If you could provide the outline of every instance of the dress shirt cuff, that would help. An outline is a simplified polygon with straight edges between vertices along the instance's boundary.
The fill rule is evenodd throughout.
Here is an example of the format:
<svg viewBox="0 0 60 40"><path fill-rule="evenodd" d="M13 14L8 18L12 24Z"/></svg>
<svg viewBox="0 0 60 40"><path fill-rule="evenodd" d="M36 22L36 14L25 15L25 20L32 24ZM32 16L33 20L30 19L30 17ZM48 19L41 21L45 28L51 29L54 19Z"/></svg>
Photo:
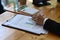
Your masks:
<svg viewBox="0 0 60 40"><path fill-rule="evenodd" d="M45 23L47 19L48 21L48 18L45 18L43 22L43 26Z"/></svg>

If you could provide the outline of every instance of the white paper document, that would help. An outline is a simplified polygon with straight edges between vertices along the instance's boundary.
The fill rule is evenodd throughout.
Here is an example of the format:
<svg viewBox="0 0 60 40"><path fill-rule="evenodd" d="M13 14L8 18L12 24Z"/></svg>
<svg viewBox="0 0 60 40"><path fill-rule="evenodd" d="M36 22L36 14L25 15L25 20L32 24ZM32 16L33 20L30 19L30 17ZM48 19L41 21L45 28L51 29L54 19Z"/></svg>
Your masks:
<svg viewBox="0 0 60 40"><path fill-rule="evenodd" d="M11 19L4 23L3 25L7 25L11 27L24 30L30 32L38 34L42 34L40 33L44 34L47 34L49 32L45 30L44 31L43 26L37 25L32 19L32 17L28 16L26 16L18 14Z"/></svg>
<svg viewBox="0 0 60 40"><path fill-rule="evenodd" d="M34 14L40 11L34 8L28 7L25 8L24 8L20 11L22 11L29 14Z"/></svg>

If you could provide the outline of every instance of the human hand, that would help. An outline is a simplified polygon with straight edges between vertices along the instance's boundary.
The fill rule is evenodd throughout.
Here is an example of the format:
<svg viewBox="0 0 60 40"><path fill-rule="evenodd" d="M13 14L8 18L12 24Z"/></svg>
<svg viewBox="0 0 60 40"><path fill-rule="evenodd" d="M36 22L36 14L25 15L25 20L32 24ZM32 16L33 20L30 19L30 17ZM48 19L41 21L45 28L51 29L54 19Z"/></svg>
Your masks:
<svg viewBox="0 0 60 40"><path fill-rule="evenodd" d="M39 13L37 13L32 16L32 20L34 20L37 24L42 25L43 25L44 17L43 19L43 15L42 17Z"/></svg>

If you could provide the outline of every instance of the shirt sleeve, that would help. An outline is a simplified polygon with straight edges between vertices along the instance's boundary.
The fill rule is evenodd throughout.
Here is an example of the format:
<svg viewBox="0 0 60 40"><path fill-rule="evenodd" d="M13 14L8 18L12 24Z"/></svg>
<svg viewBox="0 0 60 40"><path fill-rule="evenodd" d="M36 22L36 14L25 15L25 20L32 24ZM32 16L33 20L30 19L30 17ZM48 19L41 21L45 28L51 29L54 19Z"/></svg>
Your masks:
<svg viewBox="0 0 60 40"><path fill-rule="evenodd" d="M48 21L48 18L45 18L43 22L43 26L45 23L47 19Z"/></svg>
<svg viewBox="0 0 60 40"><path fill-rule="evenodd" d="M49 31L55 34L60 36L60 23L58 23L55 21L50 19L46 19L46 17L44 21L43 23L44 23L43 27L44 29Z"/></svg>

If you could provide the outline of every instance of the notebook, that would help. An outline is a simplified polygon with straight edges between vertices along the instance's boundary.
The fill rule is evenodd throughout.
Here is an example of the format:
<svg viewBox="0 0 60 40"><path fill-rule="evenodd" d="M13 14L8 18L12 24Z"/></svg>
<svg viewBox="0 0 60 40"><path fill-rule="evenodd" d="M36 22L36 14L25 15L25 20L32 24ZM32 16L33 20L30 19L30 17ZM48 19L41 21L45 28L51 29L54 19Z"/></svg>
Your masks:
<svg viewBox="0 0 60 40"><path fill-rule="evenodd" d="M38 25L34 22L36 21L33 21L31 16L27 16L19 14L18 14L12 18L1 25L5 26L17 29L23 30L33 33L38 34L42 34L40 33L45 34L47 34L49 32L45 30L44 31L43 26Z"/></svg>

